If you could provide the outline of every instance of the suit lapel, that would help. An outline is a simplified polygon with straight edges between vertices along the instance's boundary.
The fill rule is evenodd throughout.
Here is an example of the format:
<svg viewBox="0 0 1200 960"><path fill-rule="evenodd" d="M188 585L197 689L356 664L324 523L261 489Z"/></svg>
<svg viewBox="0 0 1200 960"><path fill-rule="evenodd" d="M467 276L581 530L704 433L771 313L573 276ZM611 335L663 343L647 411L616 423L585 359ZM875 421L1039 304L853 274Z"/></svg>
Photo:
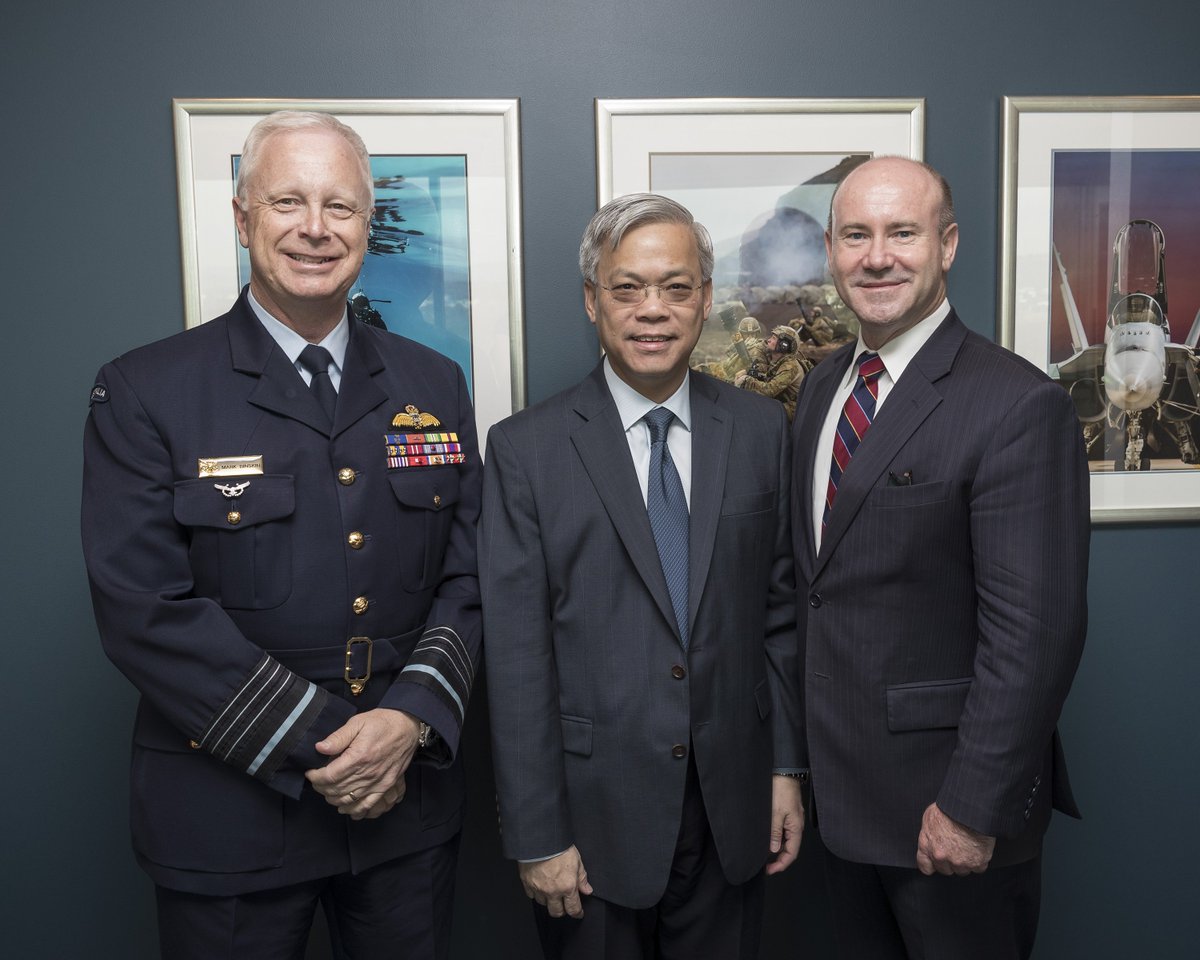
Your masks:
<svg viewBox="0 0 1200 960"><path fill-rule="evenodd" d="M635 568L645 583L659 609L678 638L678 628L655 542L624 432L614 403L605 384L602 366L598 366L581 384L574 398L574 409L581 419L571 431L571 440L606 511Z"/></svg>
<svg viewBox="0 0 1200 960"><path fill-rule="evenodd" d="M717 394L710 382L697 375L690 375L690 385L692 458L689 539L689 632L694 639L697 614L712 558L724 489L732 431L728 415L716 403Z"/></svg>
<svg viewBox="0 0 1200 960"><path fill-rule="evenodd" d="M942 395L935 385L949 370L965 336L965 328L952 311L916 355L890 393L884 405L855 453L842 478L837 497L813 572L814 576L818 574L857 514L867 496L898 452L942 400Z"/></svg>

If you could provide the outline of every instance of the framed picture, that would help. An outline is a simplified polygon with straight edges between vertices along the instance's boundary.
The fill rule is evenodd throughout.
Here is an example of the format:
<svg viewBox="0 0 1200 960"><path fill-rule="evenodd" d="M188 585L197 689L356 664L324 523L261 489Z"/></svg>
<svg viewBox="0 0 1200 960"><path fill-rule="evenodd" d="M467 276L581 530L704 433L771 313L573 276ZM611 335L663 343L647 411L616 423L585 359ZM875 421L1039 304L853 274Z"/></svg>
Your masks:
<svg viewBox="0 0 1200 960"><path fill-rule="evenodd" d="M186 325L190 327L226 312L249 277L249 259L237 238L231 206L242 145L254 122L279 109L331 112L358 132L370 151L375 190L375 211L364 266L349 295L354 316L428 345L457 361L465 372L474 401L481 445L489 427L525 404L521 265L519 121L517 100L174 100L174 113Z"/></svg>
<svg viewBox="0 0 1200 960"><path fill-rule="evenodd" d="M1071 393L1090 458L1092 519L1097 522L1200 518L1200 381L1197 348L1200 326L1200 97L1004 98L1000 331L1003 344L1045 370Z"/></svg>
<svg viewBox="0 0 1200 960"><path fill-rule="evenodd" d="M808 363L816 363L859 332L856 317L842 302L827 275L823 236L833 191L844 174L872 156L888 154L923 158L924 100L919 100L769 99L722 99L596 100L598 203L626 194L647 191L668 196L686 206L711 233L716 254L713 309L692 357L692 366L727 380L755 367L757 352L773 328L786 324L797 332L798 350Z"/></svg>

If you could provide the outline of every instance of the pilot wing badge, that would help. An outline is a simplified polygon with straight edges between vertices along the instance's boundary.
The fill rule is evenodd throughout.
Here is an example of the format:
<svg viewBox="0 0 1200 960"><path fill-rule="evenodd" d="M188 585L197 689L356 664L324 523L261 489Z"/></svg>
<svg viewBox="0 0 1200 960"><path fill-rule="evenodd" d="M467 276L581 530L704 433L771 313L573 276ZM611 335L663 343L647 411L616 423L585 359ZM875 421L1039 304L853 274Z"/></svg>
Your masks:
<svg viewBox="0 0 1200 960"><path fill-rule="evenodd" d="M413 404L407 404L403 412L398 413L393 417L392 425L399 428L421 429L441 425L441 421L433 414L422 412Z"/></svg>

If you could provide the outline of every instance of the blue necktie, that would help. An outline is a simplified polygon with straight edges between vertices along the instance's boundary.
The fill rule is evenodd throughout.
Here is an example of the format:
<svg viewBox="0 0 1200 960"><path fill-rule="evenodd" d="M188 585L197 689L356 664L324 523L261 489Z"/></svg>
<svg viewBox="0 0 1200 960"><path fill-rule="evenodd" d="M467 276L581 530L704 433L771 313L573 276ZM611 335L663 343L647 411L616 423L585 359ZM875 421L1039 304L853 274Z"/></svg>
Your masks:
<svg viewBox="0 0 1200 960"><path fill-rule="evenodd" d="M328 349L309 343L302 351L299 357L299 362L312 376L310 390L327 416L329 425L333 425L337 394L330 379L328 368L333 361Z"/></svg>
<svg viewBox="0 0 1200 960"><path fill-rule="evenodd" d="M689 641L688 617L689 513L682 484L666 443L669 426L675 416L669 409L658 407L643 417L649 428L651 439L647 503L648 514L680 634L682 646L686 649Z"/></svg>

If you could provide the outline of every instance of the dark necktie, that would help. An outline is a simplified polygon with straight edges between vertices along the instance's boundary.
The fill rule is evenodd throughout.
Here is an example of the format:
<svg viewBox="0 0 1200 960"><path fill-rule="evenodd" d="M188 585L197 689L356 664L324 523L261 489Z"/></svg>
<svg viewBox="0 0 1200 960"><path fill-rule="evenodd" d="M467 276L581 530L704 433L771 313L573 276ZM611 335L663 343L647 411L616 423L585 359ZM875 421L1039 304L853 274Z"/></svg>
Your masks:
<svg viewBox="0 0 1200 960"><path fill-rule="evenodd" d="M328 369L333 360L328 350L322 347L310 344L303 349L299 357L299 362L311 375L310 390L320 406L327 416L329 425L333 425L337 395L329 376Z"/></svg>
<svg viewBox="0 0 1200 960"><path fill-rule="evenodd" d="M837 425L822 521L822 533L828 524L832 508L842 476L854 453L873 421L878 395L878 378L886 369L878 354L865 351L857 359L858 375L854 388L844 404Z"/></svg>
<svg viewBox="0 0 1200 960"><path fill-rule="evenodd" d="M669 409L658 407L643 417L649 428L651 439L647 502L648 514L680 634L682 646L686 649L689 641L688 619L689 513L682 484L666 443L669 426L675 416Z"/></svg>

